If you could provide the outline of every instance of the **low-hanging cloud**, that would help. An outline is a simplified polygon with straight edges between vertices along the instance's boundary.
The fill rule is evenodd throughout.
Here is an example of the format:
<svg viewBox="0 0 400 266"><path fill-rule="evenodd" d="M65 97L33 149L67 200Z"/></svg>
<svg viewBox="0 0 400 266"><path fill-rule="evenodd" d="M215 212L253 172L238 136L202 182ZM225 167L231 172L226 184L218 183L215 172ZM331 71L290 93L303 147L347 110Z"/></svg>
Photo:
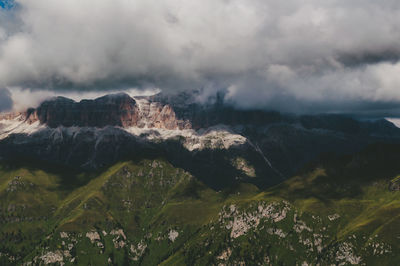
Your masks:
<svg viewBox="0 0 400 266"><path fill-rule="evenodd" d="M205 0L201 1L175 0L158 1L154 0L58 0L16 0L13 9L0 11L0 87L13 87L50 90L112 90L134 87L150 88L157 87L167 91L204 88L207 93L222 89L226 91L226 100L245 108L250 107L280 109L286 111L355 111L369 109L395 108L400 101L400 45L400 2L395 0L328 0L288 0L284 1L264 0Z"/></svg>

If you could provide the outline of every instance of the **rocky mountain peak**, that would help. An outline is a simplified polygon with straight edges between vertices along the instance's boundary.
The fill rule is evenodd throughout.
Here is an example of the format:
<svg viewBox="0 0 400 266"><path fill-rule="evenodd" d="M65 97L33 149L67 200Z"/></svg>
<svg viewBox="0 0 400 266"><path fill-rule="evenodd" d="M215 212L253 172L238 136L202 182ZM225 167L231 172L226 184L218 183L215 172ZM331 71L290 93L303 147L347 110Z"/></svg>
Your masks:
<svg viewBox="0 0 400 266"><path fill-rule="evenodd" d="M135 100L128 95L123 93L108 95L92 100L83 100L79 102L63 97L56 97L43 102L37 109L29 109L26 114L26 118L28 122L32 123L39 120L41 124L45 124L51 127L65 126L68 127L72 126L89 127L120 126L125 127L135 125L138 120L138 108Z"/></svg>
<svg viewBox="0 0 400 266"><path fill-rule="evenodd" d="M35 123L53 128L61 126L68 127L93 127L102 128L108 126L114 126L126 128L132 127L143 128L155 128L172 130L179 129L187 129L191 128L190 121L179 119L175 112L174 108L168 103L155 101L150 97L141 97L133 98L125 93L118 93L106 95L95 99L87 99L77 102L68 98L59 96L47 100L41 103L39 107L35 108L30 108L23 112L15 113L0 114L0 120L17 120L31 125Z"/></svg>

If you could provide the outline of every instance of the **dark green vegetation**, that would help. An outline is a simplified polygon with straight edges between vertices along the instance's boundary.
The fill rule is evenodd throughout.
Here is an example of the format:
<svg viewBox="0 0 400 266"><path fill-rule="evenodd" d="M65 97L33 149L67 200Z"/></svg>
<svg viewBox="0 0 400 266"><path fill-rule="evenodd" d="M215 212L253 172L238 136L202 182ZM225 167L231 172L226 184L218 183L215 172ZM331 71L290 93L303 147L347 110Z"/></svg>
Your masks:
<svg viewBox="0 0 400 266"><path fill-rule="evenodd" d="M326 156L317 163L311 165L300 174L275 187L262 191L252 185L244 183L221 191L213 191L187 172L174 166L162 159L121 162L98 174L79 173L55 167L35 167L3 163L0 168L0 265L10 265L30 262L37 263L59 263L85 265L129 264L154 265L197 265L239 264L243 262L247 265L343 264L394 265L400 260L400 196L399 185L400 163L400 145L372 145L356 155L342 157Z"/></svg>

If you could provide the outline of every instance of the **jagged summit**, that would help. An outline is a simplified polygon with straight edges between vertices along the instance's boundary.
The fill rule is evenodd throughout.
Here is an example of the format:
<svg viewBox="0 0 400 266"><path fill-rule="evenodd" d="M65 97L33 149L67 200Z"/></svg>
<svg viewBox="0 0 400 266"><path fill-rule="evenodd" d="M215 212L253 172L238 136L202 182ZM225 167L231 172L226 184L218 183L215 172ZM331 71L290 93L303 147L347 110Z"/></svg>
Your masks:
<svg viewBox="0 0 400 266"><path fill-rule="evenodd" d="M41 124L45 124L50 127L67 126L65 127L76 126L91 127L118 126L127 126L134 125L138 120L138 108L136 105L136 101L126 94L118 94L114 95L108 95L92 100L83 100L79 102L63 97L58 97L45 101L37 108L28 112L27 120L31 122L40 121Z"/></svg>
<svg viewBox="0 0 400 266"><path fill-rule="evenodd" d="M51 128L56 128L60 126L69 127L93 127L102 128L108 126L116 126L126 128L132 127L145 128L159 128L171 130L192 128L189 122L178 119L172 107L166 103L157 102L148 97L138 97L133 98L125 93L119 93L106 95L92 100L85 99L78 102L62 96L54 97L43 102L36 108L29 108L25 112L4 114L0 115L0 120L10 120L18 118L18 122L22 120L30 125L37 122Z"/></svg>

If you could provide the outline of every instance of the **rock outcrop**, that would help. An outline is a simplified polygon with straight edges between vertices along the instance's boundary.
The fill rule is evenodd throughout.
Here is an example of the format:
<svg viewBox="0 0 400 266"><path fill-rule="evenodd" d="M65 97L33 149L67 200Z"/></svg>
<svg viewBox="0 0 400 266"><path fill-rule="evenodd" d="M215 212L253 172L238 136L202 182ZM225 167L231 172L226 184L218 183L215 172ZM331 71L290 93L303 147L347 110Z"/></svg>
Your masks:
<svg viewBox="0 0 400 266"><path fill-rule="evenodd" d="M63 97L58 97L45 101L37 109L31 108L22 113L12 113L1 115L0 120L11 120L19 117L27 123L32 124L38 121L42 124L54 129L59 126L70 127L74 126L81 127L93 127L102 128L108 126L117 126L126 128L130 127L147 128L158 128L171 130L178 129L188 129L192 127L189 122L178 119L173 109L170 105L157 102L152 102L144 98L140 99L135 99L124 93L108 95L92 100L83 100L79 102Z"/></svg>
<svg viewBox="0 0 400 266"><path fill-rule="evenodd" d="M144 97L136 99L137 104L139 108L139 121L135 126L142 128L158 128L171 130L178 129L191 129L191 123L187 120L178 119L177 115L171 105L165 103L157 102Z"/></svg>
<svg viewBox="0 0 400 266"><path fill-rule="evenodd" d="M79 102L76 102L70 99L62 97L58 97L45 101L36 109L31 109L26 112L26 120L30 123L39 120L41 124L45 124L50 127L54 128L60 126L71 127L69 126L90 127L97 127L101 128L107 126L117 126L126 127L136 125L139 119L137 106L135 100L126 94L115 94L101 97L94 100L83 100Z"/></svg>
<svg viewBox="0 0 400 266"><path fill-rule="evenodd" d="M397 177L390 181L389 184L389 191L400 191L400 176L397 176Z"/></svg>

